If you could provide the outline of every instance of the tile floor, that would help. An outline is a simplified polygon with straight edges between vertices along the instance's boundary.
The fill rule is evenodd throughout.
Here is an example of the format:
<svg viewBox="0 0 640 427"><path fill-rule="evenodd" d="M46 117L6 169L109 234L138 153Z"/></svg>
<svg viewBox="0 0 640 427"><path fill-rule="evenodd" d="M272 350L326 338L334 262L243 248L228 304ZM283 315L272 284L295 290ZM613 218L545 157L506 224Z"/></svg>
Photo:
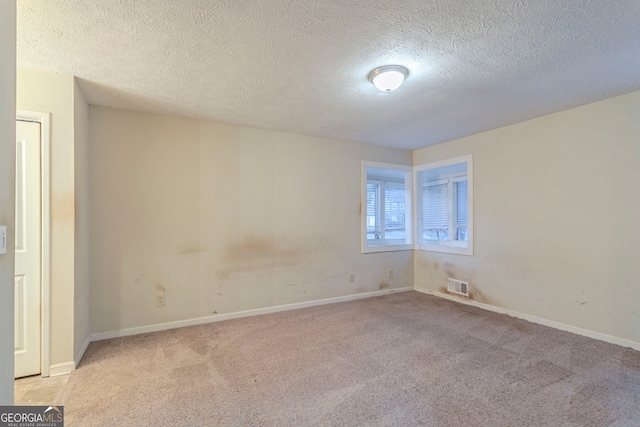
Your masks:
<svg viewBox="0 0 640 427"><path fill-rule="evenodd" d="M69 380L69 374L45 378L38 376L33 376L18 379L14 381L14 404L22 406L43 405L60 405L59 400L63 391Z"/></svg>

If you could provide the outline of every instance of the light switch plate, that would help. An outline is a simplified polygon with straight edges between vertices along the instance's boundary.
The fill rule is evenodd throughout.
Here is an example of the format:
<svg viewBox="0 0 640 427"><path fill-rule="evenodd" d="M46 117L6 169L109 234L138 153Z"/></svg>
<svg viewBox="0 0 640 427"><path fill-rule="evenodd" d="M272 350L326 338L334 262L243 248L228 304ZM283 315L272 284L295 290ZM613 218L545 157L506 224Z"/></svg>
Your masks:
<svg viewBox="0 0 640 427"><path fill-rule="evenodd" d="M6 254L7 248L7 235L6 226L0 226L0 254Z"/></svg>

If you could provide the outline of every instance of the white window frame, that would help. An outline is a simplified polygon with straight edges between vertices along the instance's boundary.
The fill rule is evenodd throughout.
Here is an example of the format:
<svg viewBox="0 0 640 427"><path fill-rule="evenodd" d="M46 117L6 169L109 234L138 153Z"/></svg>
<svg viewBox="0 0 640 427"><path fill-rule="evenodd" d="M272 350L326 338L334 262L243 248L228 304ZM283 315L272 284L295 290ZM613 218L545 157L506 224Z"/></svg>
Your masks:
<svg viewBox="0 0 640 427"><path fill-rule="evenodd" d="M473 155L468 155L416 166L415 165L413 178L415 183L414 188L414 218L416 218L415 237L416 249L420 250L473 256L474 247L473 208ZM454 221L455 212L452 205L456 194L452 190L453 182L462 180L462 176L466 176L467 184L467 211L468 215L467 236L467 241L450 240L444 241L424 240L422 226L422 188L424 184L421 178L422 173L428 171L466 163L466 173L455 173L438 175L438 179L434 179L434 181L448 182L449 188L449 235L451 240L452 232L456 229Z"/></svg>
<svg viewBox="0 0 640 427"><path fill-rule="evenodd" d="M408 250L414 249L413 240L414 231L412 217L413 213L412 202L413 193L412 176L412 166L368 161L362 161L361 223L361 253L369 253ZM396 179L391 179L387 180L382 177L371 174L369 169L384 169L394 171L400 171L400 175L404 176L405 201L405 237L404 242L396 240L380 240L375 243L367 239L367 184L374 181L393 182L400 182ZM381 205L384 206L384 194L381 194ZM384 221L384 208L382 207L381 221Z"/></svg>

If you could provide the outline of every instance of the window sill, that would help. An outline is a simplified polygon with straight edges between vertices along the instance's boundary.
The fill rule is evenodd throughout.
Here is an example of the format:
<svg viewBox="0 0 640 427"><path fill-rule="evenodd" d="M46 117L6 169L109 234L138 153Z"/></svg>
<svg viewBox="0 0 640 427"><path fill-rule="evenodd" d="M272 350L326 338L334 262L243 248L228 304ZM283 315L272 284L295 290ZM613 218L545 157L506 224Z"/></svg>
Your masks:
<svg viewBox="0 0 640 427"><path fill-rule="evenodd" d="M396 251L413 250L414 246L411 244L403 244L401 245L374 245L366 246L362 248L361 253L372 253L389 252Z"/></svg>
<svg viewBox="0 0 640 427"><path fill-rule="evenodd" d="M416 246L416 249L423 251L427 251L445 253L455 254L460 255L473 256L473 247L461 247L449 246L434 244L422 244Z"/></svg>

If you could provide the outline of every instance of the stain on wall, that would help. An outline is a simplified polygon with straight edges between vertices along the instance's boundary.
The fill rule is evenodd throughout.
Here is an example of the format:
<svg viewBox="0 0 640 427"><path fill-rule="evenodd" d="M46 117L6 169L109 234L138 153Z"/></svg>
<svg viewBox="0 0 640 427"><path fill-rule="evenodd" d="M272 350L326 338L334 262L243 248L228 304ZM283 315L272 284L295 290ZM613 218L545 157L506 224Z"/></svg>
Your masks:
<svg viewBox="0 0 640 427"><path fill-rule="evenodd" d="M294 243L285 239L261 236L256 234L250 234L236 242L231 242L225 248L220 261L226 267L222 274L228 276L230 272L258 270L276 267L290 267L308 260L315 254L319 254L323 245L323 240L315 238L299 239L306 243Z"/></svg>
<svg viewBox="0 0 640 427"><path fill-rule="evenodd" d="M432 260L447 261L456 264L449 272L469 279L476 300L540 318L640 343L640 328L631 301L637 301L638 265L635 245L640 235L640 198L627 196L637 191L633 184L640 181L638 138L640 134L640 91L628 94L415 151L413 163L417 165L469 154L474 155L474 257L429 255ZM416 285L434 290L441 286L432 270L416 261ZM594 194L607 194L607 204L593 204Z"/></svg>
<svg viewBox="0 0 640 427"><path fill-rule="evenodd" d="M353 215L361 201L361 160L411 164L411 152L348 142L327 140L194 120L90 106L91 165L91 288L93 333L199 317L356 294L379 290L383 281L385 289L413 286L413 253L407 252L361 254L360 216ZM149 301L149 292L159 292L157 285L166 290L166 307L159 309ZM394 270L394 280L385 280L390 269ZM355 274L355 283L347 281L350 273Z"/></svg>
<svg viewBox="0 0 640 427"><path fill-rule="evenodd" d="M482 283L475 279L473 272L469 272L467 268L455 261L461 256L429 252L419 252L416 254L417 260L416 265L420 270L420 284L416 283L417 286L424 289L435 291L463 300L470 300L492 305L500 306L500 303L494 299L488 297L482 289ZM463 280L469 282L469 297L453 293L448 292L448 278Z"/></svg>
<svg viewBox="0 0 640 427"><path fill-rule="evenodd" d="M470 289L469 294L469 299L479 302L491 305L498 306L500 305L490 299L482 293L480 289L476 286L475 286Z"/></svg>

